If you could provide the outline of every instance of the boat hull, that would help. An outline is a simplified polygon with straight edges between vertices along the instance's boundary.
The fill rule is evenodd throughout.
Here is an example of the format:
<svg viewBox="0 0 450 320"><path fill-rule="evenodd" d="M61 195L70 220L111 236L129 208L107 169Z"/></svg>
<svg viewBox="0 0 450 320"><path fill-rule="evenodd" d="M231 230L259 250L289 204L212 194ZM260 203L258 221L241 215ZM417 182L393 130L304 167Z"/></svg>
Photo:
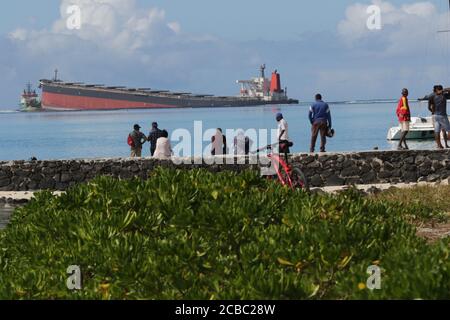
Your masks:
<svg viewBox="0 0 450 320"><path fill-rule="evenodd" d="M435 138L435 135L433 121L431 117L425 118L412 118L411 124L410 126L410 130L407 136L407 139L412 140L430 140ZM397 141L401 139L402 133L400 125L389 129L387 139L391 141Z"/></svg>
<svg viewBox="0 0 450 320"><path fill-rule="evenodd" d="M434 131L432 128L431 130L423 131L424 130L416 131L409 131L407 138L409 140L427 140L434 139ZM394 127L396 128L391 128L388 134L388 138L387 139L391 141L399 141L401 138L402 132L400 127Z"/></svg>

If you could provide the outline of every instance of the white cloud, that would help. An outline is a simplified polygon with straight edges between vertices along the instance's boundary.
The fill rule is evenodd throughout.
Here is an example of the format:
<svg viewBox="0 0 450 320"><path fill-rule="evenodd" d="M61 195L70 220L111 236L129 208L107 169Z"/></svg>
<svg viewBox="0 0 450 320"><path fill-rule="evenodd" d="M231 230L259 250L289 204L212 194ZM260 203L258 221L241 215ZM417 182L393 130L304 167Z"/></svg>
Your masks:
<svg viewBox="0 0 450 320"><path fill-rule="evenodd" d="M340 37L345 43L351 47L359 46L369 48L388 55L395 54L405 54L413 50L417 50L421 51L428 49L437 49L441 46L437 37L437 31L442 28L448 25L448 12L439 12L432 2L417 2L412 4L397 6L389 2L380 0L374 0L369 4L357 3L347 8L345 19L340 22L338 26L338 33ZM381 12L382 30L369 30L366 25L369 15L366 11L368 6L372 4L376 5L381 8Z"/></svg>
<svg viewBox="0 0 450 320"><path fill-rule="evenodd" d="M165 11L159 8L138 6L135 0L60 0L60 17L45 29L37 30L19 28L9 34L7 39L0 37L0 70L4 76L0 80L0 86L9 89L3 93L2 100L13 106L26 82L52 76L55 68L59 69L62 80L145 87L224 95L238 93L235 79L244 79L255 75L259 64L266 63L269 68L278 69L282 74L283 85L288 86L290 96L308 101L318 90L332 100L361 98L394 97L402 87L409 86L413 95L422 96L434 83L443 82L448 78L447 56L441 52L446 43L446 34L436 34L437 30L446 28L446 13L441 12L430 2L417 2L409 5L397 6L385 1L360 2L347 8L345 17L337 27L337 34L332 32L308 33L298 41L270 41L258 40L242 43L222 39L210 34L191 34L184 32L179 23L167 18ZM381 6L383 29L379 31L371 31L366 28L367 16L366 9L372 2ZM70 30L66 28L67 5L79 5L81 9L82 29Z"/></svg>
<svg viewBox="0 0 450 320"><path fill-rule="evenodd" d="M12 40L25 41L27 38L27 34L28 34L27 30L20 28L19 28L9 34L9 38Z"/></svg>
<svg viewBox="0 0 450 320"><path fill-rule="evenodd" d="M247 66L249 59L257 54L250 48L242 47L237 43L222 40L210 34L189 34L184 32L178 22L167 19L165 11L159 8L138 6L134 0L60 0L60 17L47 29L35 30L20 28L10 33L8 39L15 52L6 63L16 69L19 77L16 81L20 83L52 76L54 68L60 69L60 76L63 80L158 88L217 94L234 94L239 91L234 81L238 78L237 72ZM77 4L81 10L81 28L72 30L67 29L67 7ZM8 59L0 56L0 61ZM19 78L27 76L25 80Z"/></svg>
<svg viewBox="0 0 450 320"><path fill-rule="evenodd" d="M63 38L69 47L71 42L90 41L109 49L124 53L132 53L140 49L172 40L181 33L181 26L176 22L167 22L164 10L156 8L139 9L134 0L62 0L60 7L60 18L55 22L50 30L28 31L24 29L17 29L10 34L10 38L19 41L30 41L29 50L38 51L42 49L51 50L54 40L61 41ZM71 30L67 28L67 19L71 16L67 12L67 8L74 5L80 7L81 17L81 28Z"/></svg>

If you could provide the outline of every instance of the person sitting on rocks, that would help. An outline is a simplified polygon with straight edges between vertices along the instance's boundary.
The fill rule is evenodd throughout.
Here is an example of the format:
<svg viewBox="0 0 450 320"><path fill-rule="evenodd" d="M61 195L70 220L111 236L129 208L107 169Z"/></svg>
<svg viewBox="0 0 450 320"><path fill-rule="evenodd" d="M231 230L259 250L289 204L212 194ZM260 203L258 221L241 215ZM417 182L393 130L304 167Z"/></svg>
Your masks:
<svg viewBox="0 0 450 320"><path fill-rule="evenodd" d="M169 135L167 130L163 130L162 133L162 137L160 137L157 141L156 147L154 155L154 158L162 160L167 160L171 159L173 152L171 146L170 140L169 139Z"/></svg>

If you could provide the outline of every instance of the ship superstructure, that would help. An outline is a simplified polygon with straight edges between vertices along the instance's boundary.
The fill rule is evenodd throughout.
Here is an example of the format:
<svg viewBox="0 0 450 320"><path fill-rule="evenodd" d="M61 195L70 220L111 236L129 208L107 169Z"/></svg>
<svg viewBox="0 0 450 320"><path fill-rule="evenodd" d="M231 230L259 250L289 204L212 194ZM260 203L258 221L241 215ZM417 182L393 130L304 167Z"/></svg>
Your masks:
<svg viewBox="0 0 450 320"><path fill-rule="evenodd" d="M284 91L281 87L281 77L279 73L275 70L272 74L271 80L265 77L265 73L266 65L262 65L260 68L260 76L249 80L238 80L237 83L241 85L241 89L240 94L242 98L257 98L266 101L283 101L288 100L287 93L287 87Z"/></svg>

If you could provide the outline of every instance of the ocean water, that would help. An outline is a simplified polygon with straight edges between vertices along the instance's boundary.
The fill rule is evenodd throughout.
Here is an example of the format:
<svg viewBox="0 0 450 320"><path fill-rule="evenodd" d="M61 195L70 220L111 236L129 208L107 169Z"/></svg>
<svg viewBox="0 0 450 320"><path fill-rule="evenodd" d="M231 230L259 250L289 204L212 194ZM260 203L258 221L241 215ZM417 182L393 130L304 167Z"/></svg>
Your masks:
<svg viewBox="0 0 450 320"><path fill-rule="evenodd" d="M309 106L305 103L300 105L205 109L178 109L132 110L79 112L58 112L24 113L9 111L0 111L0 160L26 160L34 156L40 160L49 159L96 158L109 157L125 157L129 155L129 148L126 141L134 123L138 123L144 128L143 133L148 134L152 121L157 121L162 129L166 129L171 133L177 129L186 129L193 134L195 121L202 121L203 130L219 127L223 129L275 129L277 125L275 119L276 112L282 112L289 124L291 140L295 143L293 152L309 152L310 134L311 129L308 119ZM372 150L376 147L382 150L396 149L396 143L387 141L388 128L398 124L395 113L396 101L369 101L359 102L331 103L333 126L336 131L336 136L328 142L327 151L357 151ZM426 104L411 102L413 116L429 116ZM429 149L434 148L433 140L423 142L411 142L410 147L416 149ZM149 155L148 143L144 148L144 157ZM189 155L195 154L192 149ZM205 141L205 147L209 143ZM174 140L173 145L178 143Z"/></svg>

